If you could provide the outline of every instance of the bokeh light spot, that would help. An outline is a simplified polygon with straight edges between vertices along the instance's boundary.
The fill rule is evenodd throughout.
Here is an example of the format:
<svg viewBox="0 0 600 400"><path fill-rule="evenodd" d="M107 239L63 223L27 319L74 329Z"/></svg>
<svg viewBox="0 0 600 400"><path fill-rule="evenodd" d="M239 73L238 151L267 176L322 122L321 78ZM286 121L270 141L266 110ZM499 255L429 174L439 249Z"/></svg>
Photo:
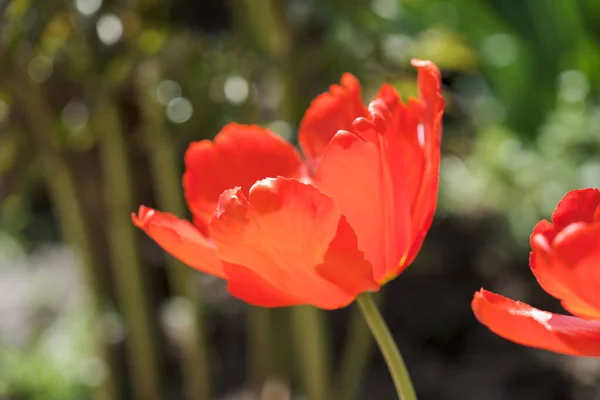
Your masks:
<svg viewBox="0 0 600 400"><path fill-rule="evenodd" d="M589 94L589 84L585 75L576 70L569 70L561 73L559 77L559 94L562 99L568 102L577 102L582 100Z"/></svg>
<svg viewBox="0 0 600 400"><path fill-rule="evenodd" d="M123 25L121 19L115 15L111 14L106 14L99 18L96 25L96 29L98 36L103 43L109 46L114 44L118 42L121 38L123 34Z"/></svg>
<svg viewBox="0 0 600 400"><path fill-rule="evenodd" d="M291 140L293 134L293 130L291 125L285 121L281 120L275 120L268 124L267 128L281 137L287 140Z"/></svg>
<svg viewBox="0 0 600 400"><path fill-rule="evenodd" d="M182 93L181 86L176 82L172 80L163 80L157 85L156 90L156 98L159 103L166 105L173 99L181 97Z"/></svg>
<svg viewBox="0 0 600 400"><path fill-rule="evenodd" d="M28 68L28 72L31 79L38 83L42 83L49 79L52 74L53 70L53 63L51 59L47 57L43 56L37 56L32 59L29 63Z"/></svg>
<svg viewBox="0 0 600 400"><path fill-rule="evenodd" d="M483 45L482 54L487 63L493 66L501 68L502 67L506 67L513 64L516 60L518 55L518 45L516 39L511 36L511 35L503 33L492 35L485 39Z"/></svg>
<svg viewBox="0 0 600 400"><path fill-rule="evenodd" d="M224 93L226 98L230 103L238 105L243 103L247 100L249 93L249 84L243 77L239 76L230 76L225 80L224 87Z"/></svg>
<svg viewBox="0 0 600 400"><path fill-rule="evenodd" d="M61 114L61 119L64 126L71 131L77 132L83 129L87 124L89 117L89 111L86 105L78 101L72 100L65 106Z"/></svg>
<svg viewBox="0 0 600 400"><path fill-rule="evenodd" d="M178 124L183 123L190 119L193 113L193 107L190 101L182 96L177 98L173 99L167 104L166 111L167 118L172 122Z"/></svg>
<svg viewBox="0 0 600 400"><path fill-rule="evenodd" d="M75 0L75 6L78 12L85 16L89 16L93 14L99 10L102 5L102 0Z"/></svg>
<svg viewBox="0 0 600 400"><path fill-rule="evenodd" d="M371 8L374 13L383 18L391 20L396 19L399 15L401 11L400 4L398 0L373 0L371 4Z"/></svg>

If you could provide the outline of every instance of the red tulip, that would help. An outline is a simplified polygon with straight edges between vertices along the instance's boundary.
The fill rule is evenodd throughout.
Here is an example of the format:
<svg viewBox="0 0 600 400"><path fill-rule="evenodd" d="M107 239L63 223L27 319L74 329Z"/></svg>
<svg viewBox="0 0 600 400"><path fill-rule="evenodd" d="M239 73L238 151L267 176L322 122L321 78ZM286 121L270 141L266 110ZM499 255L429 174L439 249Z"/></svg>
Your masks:
<svg viewBox="0 0 600 400"><path fill-rule="evenodd" d="M310 304L327 310L346 306L364 291L378 290L379 286L400 273L415 257L431 224L437 200L442 115L444 104L441 95L439 70L432 62L415 60L413 64L419 69L420 100L411 99L405 105L391 86L385 84L367 108L362 104L360 83L351 74L344 74L340 85L334 85L313 101L300 126L299 141L305 157L304 162L293 146L267 130L256 126L229 124L212 141L204 140L190 145L185 156L186 170L183 179L186 200L194 218L192 223L143 206L132 217L134 222L167 251L188 265L227 280L230 294L251 304L268 307Z"/></svg>
<svg viewBox="0 0 600 400"><path fill-rule="evenodd" d="M481 289L475 296L472 303L473 310L480 322L499 335L520 344L566 354L585 356L600 356L600 262L600 191L596 189L570 191L559 203L552 216L552 222L542 221L536 225L531 236L530 268L544 290L561 301L563 307L575 316L569 316L550 313Z"/></svg>

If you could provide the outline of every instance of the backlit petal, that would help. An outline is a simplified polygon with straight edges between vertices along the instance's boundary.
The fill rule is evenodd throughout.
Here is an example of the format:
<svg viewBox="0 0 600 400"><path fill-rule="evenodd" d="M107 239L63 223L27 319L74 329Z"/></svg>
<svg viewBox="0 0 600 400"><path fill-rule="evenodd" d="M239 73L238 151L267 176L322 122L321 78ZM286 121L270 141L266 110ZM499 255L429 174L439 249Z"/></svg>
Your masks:
<svg viewBox="0 0 600 400"><path fill-rule="evenodd" d="M215 245L200 233L196 227L189 222L181 219L171 214L162 212L144 206L140 206L138 214L133 213L131 217L134 224L140 228L166 251L184 263L192 267L202 271L222 278L224 277L223 266L217 256Z"/></svg>
<svg viewBox="0 0 600 400"><path fill-rule="evenodd" d="M268 307L298 304L310 304L327 310L346 306L361 292L379 288L373 280L371 267L357 248L357 242L353 231L329 198L314 187L295 180L280 177L275 179L266 179L258 182L250 189L248 200L240 189L228 190L222 194L217 211L210 225L211 235L217 246L219 256L225 263L232 294L251 303ZM258 296L249 289L242 289L249 274L262 278L261 283L251 277L252 286L261 287L264 283L274 294L275 300L263 294Z"/></svg>
<svg viewBox="0 0 600 400"><path fill-rule="evenodd" d="M359 246L373 266L375 279L380 282L397 269L402 260L406 258L411 245L411 209L410 200L407 194L407 179L406 168L402 158L402 150L399 145L398 132L391 131L390 113L383 101L375 99L370 106L372 120L361 118L354 123L354 132L340 131L333 139L327 149L317 169L315 184L325 193L333 197L336 205L347 219L358 236Z"/></svg>
<svg viewBox="0 0 600 400"><path fill-rule="evenodd" d="M268 130L255 126L249 126L232 123L225 126L213 140L204 140L190 144L185 156L185 163L186 169L183 178L186 199L189 207L195 217L195 222L200 225L208 223L216 207L220 194L225 190L239 186L246 193L256 181L264 178L281 176L290 177L299 177L302 172L302 164L298 153L292 145Z"/></svg>
<svg viewBox="0 0 600 400"><path fill-rule="evenodd" d="M479 321L495 333L507 339L522 345L538 348L571 355L600 357L600 321L591 321L569 316L554 314L536 309L524 303L515 301L482 289L475 294L472 304L473 310Z"/></svg>
<svg viewBox="0 0 600 400"><path fill-rule="evenodd" d="M291 306L304 304L305 300L295 297L291 294L283 291L277 287L269 283L258 274L249 269L239 265L235 265L225 262L223 266L228 277L228 289L231 295L235 297L243 300L251 305L269 308Z"/></svg>
<svg viewBox="0 0 600 400"><path fill-rule="evenodd" d="M567 193L558 204L552 216L553 222L557 229L561 230L573 223L578 222L593 223L596 219L598 210L600 203L600 191L597 189L584 189L580 190L574 190Z"/></svg>
<svg viewBox="0 0 600 400"><path fill-rule="evenodd" d="M431 225L436 207L439 176L441 130L441 120L444 108L439 71L432 62L415 60L413 64L419 68L420 100L410 99L405 105L391 86L383 85L377 97L369 106L369 117L356 119L351 130L339 132L332 140L327 148L315 174L315 185L332 197L357 234L360 248L364 250L367 258L373 265L377 282L384 282L395 276L410 264L418 252Z"/></svg>
<svg viewBox="0 0 600 400"><path fill-rule="evenodd" d="M361 87L359 81L352 75L346 72L341 79L341 85L332 85L329 91L316 97L312 102L300 124L298 136L299 143L308 162L312 169L316 166L326 147L338 130L350 130L353 122L356 118L366 116L367 112L361 98Z"/></svg>
<svg viewBox="0 0 600 400"><path fill-rule="evenodd" d="M409 265L416 256L432 223L437 203L439 181L440 151L442 131L442 120L445 104L442 96L440 71L432 62L421 60L412 60L412 65L418 68L418 81L422 111L420 124L417 128L417 136L422 144L424 157L423 166L416 171L422 171L419 177L413 172L409 175L408 184L411 191L413 244L404 265ZM408 105L401 113L403 123L409 125L414 116L418 114L416 101L409 100ZM413 169L411 161L407 162L409 171Z"/></svg>

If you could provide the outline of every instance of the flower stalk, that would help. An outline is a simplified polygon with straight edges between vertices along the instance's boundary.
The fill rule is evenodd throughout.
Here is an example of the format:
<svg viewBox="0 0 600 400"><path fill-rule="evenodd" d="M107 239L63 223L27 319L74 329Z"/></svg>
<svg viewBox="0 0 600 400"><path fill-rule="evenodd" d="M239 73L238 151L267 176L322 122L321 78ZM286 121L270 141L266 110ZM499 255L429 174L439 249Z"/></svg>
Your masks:
<svg viewBox="0 0 600 400"><path fill-rule="evenodd" d="M382 353L387 364L399 397L402 400L416 400L417 398L411 379L404 361L384 320L371 294L367 292L358 297L357 302L372 333Z"/></svg>

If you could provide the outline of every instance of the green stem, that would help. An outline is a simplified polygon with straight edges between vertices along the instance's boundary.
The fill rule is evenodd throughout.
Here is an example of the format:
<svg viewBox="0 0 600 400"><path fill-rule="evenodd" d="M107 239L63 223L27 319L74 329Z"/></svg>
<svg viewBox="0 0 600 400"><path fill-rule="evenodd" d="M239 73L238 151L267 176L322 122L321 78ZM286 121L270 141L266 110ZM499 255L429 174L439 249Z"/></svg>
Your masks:
<svg viewBox="0 0 600 400"><path fill-rule="evenodd" d="M109 90L97 92L98 101L93 125L99 134L101 163L103 168L104 188L107 206L107 227L109 243L109 252L114 270L118 296L123 309L123 314L128 336L129 357L134 397L146 400L158 400L163 398L162 393L160 354L158 343L159 334L156 323L149 285L149 274L143 264L138 242L138 232L127 216L136 205L133 196L134 179L131 174L125 138L115 100Z"/></svg>
<svg viewBox="0 0 600 400"><path fill-rule="evenodd" d="M340 362L340 370L335 381L335 390L334 397L338 400L349 400L357 398L357 394L364 378L368 363L372 354L374 342L369 328L364 319L359 305L354 305L350 319L347 339L346 339ZM383 293L383 288L375 297L374 302L380 303Z"/></svg>
<svg viewBox="0 0 600 400"><path fill-rule="evenodd" d="M387 364L398 394L401 400L417 400L416 394L410 377L407 368L390 332L370 293L363 293L357 300L366 321L382 353Z"/></svg>
<svg viewBox="0 0 600 400"><path fill-rule="evenodd" d="M253 306L248 306L246 312L247 333L246 337L248 345L248 365L249 379L252 386L258 390L260 389L274 369L274 365L271 348L271 335L270 330L271 328L272 310Z"/></svg>
<svg viewBox="0 0 600 400"><path fill-rule="evenodd" d="M309 306L299 306L291 309L292 317L293 334L300 367L300 373L307 396L311 400L327 400L329 390L328 386L330 372L329 355L328 345L326 345L328 332L326 316L322 310Z"/></svg>

